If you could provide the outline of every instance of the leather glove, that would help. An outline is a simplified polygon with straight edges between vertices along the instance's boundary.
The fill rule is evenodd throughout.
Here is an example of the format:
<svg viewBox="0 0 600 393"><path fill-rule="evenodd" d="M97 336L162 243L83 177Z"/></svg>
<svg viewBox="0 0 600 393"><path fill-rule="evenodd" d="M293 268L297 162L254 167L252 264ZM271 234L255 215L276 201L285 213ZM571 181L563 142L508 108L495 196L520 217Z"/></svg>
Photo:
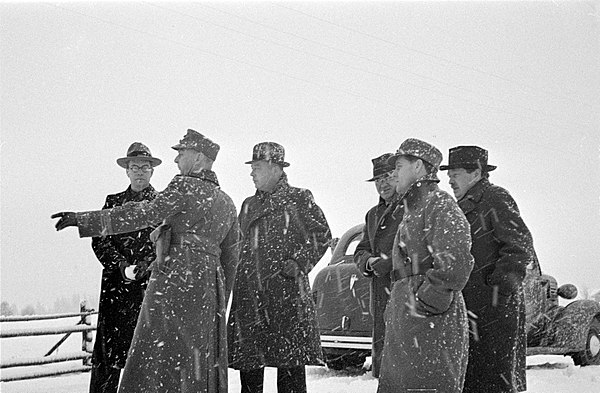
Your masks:
<svg viewBox="0 0 600 393"><path fill-rule="evenodd" d="M71 226L77 226L77 218L75 212L60 212L52 215L51 218L60 218L58 222L55 225L56 230L59 231Z"/></svg>
<svg viewBox="0 0 600 393"><path fill-rule="evenodd" d="M299 271L299 268L297 262L291 259L287 259L289 260L284 261L284 265L281 271L282 275L287 278L291 278L295 279L298 275Z"/></svg>
<svg viewBox="0 0 600 393"><path fill-rule="evenodd" d="M392 261L390 258L376 257L370 257L367 262L367 268L366 266L367 271L371 270L377 277L383 276L388 273L392 271Z"/></svg>

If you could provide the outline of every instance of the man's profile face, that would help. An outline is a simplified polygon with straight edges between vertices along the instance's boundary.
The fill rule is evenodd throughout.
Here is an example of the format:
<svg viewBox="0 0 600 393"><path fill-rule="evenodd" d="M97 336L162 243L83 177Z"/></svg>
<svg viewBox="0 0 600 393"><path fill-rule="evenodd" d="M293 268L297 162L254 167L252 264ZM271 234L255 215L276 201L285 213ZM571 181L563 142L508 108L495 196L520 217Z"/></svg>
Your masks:
<svg viewBox="0 0 600 393"><path fill-rule="evenodd" d="M253 180L255 186L257 190L264 191L270 191L275 185L279 179L281 172L277 164L273 164L266 161L256 161L251 164L251 176Z"/></svg>
<svg viewBox="0 0 600 393"><path fill-rule="evenodd" d="M130 180L131 186L134 191L140 191L149 186L149 183L153 173L153 168L150 161L142 159L133 159L128 162L128 166L126 171L127 175Z"/></svg>
<svg viewBox="0 0 600 393"><path fill-rule="evenodd" d="M405 194L413 183L418 179L417 166L417 161L410 161L404 157L401 156L397 158L395 165L395 169L393 173L393 176L396 182L396 192L401 196Z"/></svg>
<svg viewBox="0 0 600 393"><path fill-rule="evenodd" d="M177 164L181 174L186 175L190 174L193 170L197 160L199 153L192 149L179 149L177 155L174 160Z"/></svg>
<svg viewBox="0 0 600 393"><path fill-rule="evenodd" d="M457 200L461 200L468 191L480 178L479 174L480 174L479 170L476 170L470 173L463 168L459 168L455 169L449 169L448 171L449 183Z"/></svg>

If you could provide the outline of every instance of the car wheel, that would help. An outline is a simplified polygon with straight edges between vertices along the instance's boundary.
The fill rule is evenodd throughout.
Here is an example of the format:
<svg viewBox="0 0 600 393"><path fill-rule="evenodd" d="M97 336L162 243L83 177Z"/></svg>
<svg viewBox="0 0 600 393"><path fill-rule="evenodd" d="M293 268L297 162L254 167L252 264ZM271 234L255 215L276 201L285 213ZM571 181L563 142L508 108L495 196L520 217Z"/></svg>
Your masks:
<svg viewBox="0 0 600 393"><path fill-rule="evenodd" d="M573 360L576 365L584 366L591 365L600 365L600 318L596 317L590 325L588 332L586 343L586 349L576 354L572 355Z"/></svg>
<svg viewBox="0 0 600 393"><path fill-rule="evenodd" d="M367 353L360 351L348 351L347 353L334 355L332 354L326 354L326 363L329 368L335 370L343 370L349 368L358 368L362 367L367 357Z"/></svg>

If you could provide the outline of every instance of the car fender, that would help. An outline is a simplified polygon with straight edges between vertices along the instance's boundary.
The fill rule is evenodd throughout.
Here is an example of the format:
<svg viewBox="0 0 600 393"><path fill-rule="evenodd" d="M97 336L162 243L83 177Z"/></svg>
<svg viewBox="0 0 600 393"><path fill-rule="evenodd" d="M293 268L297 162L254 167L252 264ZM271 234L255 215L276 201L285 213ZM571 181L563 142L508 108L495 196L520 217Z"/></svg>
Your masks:
<svg viewBox="0 0 600 393"><path fill-rule="evenodd" d="M592 300L584 299L586 300L578 300L570 303L558 312L555 316L552 325L550 338L552 336L551 345L553 347L573 348L573 352L584 350L586 342L589 327L592 321L596 316L600 316L600 303Z"/></svg>

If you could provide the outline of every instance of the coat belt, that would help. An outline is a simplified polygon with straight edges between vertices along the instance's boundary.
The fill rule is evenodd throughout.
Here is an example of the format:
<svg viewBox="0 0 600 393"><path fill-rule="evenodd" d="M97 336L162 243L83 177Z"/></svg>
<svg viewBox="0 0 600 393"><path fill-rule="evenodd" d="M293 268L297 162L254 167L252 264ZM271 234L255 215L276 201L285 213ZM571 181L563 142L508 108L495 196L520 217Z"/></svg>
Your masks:
<svg viewBox="0 0 600 393"><path fill-rule="evenodd" d="M182 245L187 246L192 248L196 248L205 253L218 257L221 255L221 250L219 246L215 244L215 240L207 237L195 234L187 233L171 233L171 245Z"/></svg>
<svg viewBox="0 0 600 393"><path fill-rule="evenodd" d="M414 271L412 265L408 265L403 267L392 270L390 274L391 282L399 281L408 277L420 275L424 275L432 266L423 266L419 265L417 271Z"/></svg>

